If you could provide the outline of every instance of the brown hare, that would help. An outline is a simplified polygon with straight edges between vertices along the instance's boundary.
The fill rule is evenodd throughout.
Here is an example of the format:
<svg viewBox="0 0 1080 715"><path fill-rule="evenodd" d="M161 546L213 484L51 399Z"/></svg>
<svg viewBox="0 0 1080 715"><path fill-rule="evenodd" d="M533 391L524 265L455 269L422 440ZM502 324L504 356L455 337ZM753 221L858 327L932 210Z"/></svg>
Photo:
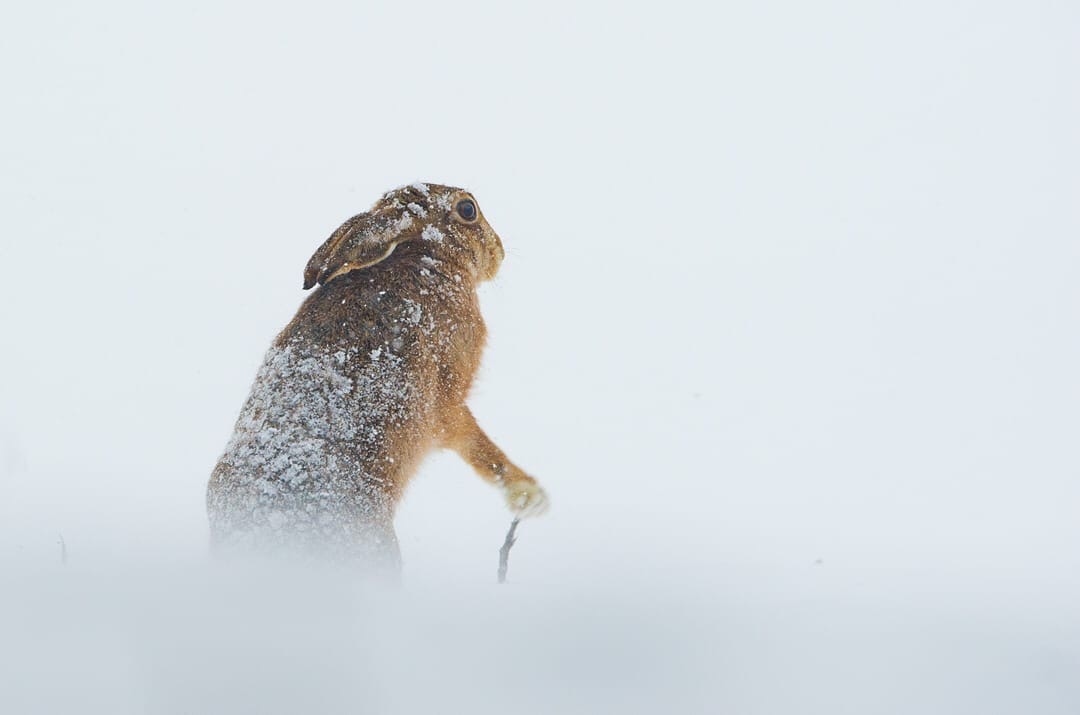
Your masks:
<svg viewBox="0 0 1080 715"><path fill-rule="evenodd" d="M547 497L535 480L511 462L480 428L465 402L478 367L486 334L477 299L476 286L494 276L505 254L501 243L469 192L453 187L418 183L388 192L371 209L344 222L311 257L304 274L304 289L320 285L271 344L232 435L209 481L206 499L214 549L295 547L398 569L400 557L393 525L394 509L424 456L437 447L454 449L485 479L502 488L510 508L520 516L534 516L546 510Z"/></svg>

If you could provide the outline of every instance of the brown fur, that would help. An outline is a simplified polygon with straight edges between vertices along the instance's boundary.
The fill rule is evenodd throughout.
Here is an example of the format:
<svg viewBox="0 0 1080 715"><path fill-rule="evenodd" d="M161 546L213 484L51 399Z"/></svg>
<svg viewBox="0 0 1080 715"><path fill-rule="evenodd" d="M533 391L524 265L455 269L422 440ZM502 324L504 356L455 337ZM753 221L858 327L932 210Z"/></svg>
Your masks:
<svg viewBox="0 0 1080 715"><path fill-rule="evenodd" d="M478 210L475 221L464 221L456 210L460 200L476 200L463 190L437 185L413 185L389 193L370 210L347 221L315 252L305 271L304 288L320 285L275 340L228 449L212 475L208 489L208 504L215 541L227 540L230 532L261 520L264 511L283 511L286 532L299 512L309 512L333 542L344 532L347 550L368 554L377 541L376 552L397 560L392 524L394 508L424 457L434 448L453 448L486 480L501 487L512 509L528 516L545 510L546 498L534 479L510 461L480 428L465 402L480 363L486 332L476 293L477 284L494 276L504 256L501 241ZM312 366L331 366L328 379L345 385L336 393L309 376L293 395L288 376L312 374ZM278 404L283 400L314 406L315 419L298 420ZM394 389L377 384L383 372L372 372L382 364L389 372ZM298 441L316 445L298 458L290 451ZM266 450L260 446L283 434L290 438ZM275 373L269 365L272 354L286 366ZM334 433L334 423L343 432L360 436L348 441ZM323 399L335 418L321 421ZM310 525L299 529L311 536Z"/></svg>

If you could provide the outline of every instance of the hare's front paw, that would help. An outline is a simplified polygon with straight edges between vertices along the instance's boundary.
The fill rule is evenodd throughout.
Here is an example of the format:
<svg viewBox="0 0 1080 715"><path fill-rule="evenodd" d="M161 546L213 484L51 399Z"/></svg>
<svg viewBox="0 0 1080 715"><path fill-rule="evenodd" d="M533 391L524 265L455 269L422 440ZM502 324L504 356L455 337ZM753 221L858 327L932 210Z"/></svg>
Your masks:
<svg viewBox="0 0 1080 715"><path fill-rule="evenodd" d="M548 510L548 499L546 493L535 481L525 480L517 480L507 484L505 488L505 495L509 508L520 518L527 518L541 515Z"/></svg>

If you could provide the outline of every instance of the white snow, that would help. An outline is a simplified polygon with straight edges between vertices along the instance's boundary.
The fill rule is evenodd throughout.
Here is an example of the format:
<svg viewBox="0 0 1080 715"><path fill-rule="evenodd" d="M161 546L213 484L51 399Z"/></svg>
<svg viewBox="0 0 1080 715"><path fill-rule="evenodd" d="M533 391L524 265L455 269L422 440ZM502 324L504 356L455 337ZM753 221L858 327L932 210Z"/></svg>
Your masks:
<svg viewBox="0 0 1080 715"><path fill-rule="evenodd" d="M409 213L402 213L393 225L393 235L399 235L410 228L414 222L413 216Z"/></svg>
<svg viewBox="0 0 1080 715"><path fill-rule="evenodd" d="M1080 243L1076 6L1070 3L853 3L511 4L326 4L248 8L228 3L8 3L0 60L4 101L0 181L0 543L0 713L488 712L511 713L945 713L1072 715L1080 711L1079 335ZM261 575L207 562L206 481L242 410L244 433L229 449L243 461L250 441L277 446L252 491L279 491L321 454L273 425L274 400L244 405L254 374L319 389L297 408L323 431L378 441L378 428L340 418L345 404L393 383L338 380L360 355L265 354L307 294L299 286L305 262L332 230L392 187L419 176L472 191L508 252L499 276L479 292L490 340L470 406L491 437L550 491L551 512L520 527L505 588L494 586L497 552L510 520L499 493L450 453L432 456L408 490L395 521L404 557L403 587L385 598L336 574ZM416 231L441 205L413 186L383 229L407 215Z"/></svg>
<svg viewBox="0 0 1080 715"><path fill-rule="evenodd" d="M373 454L386 427L404 420L416 407L409 402L413 390L397 356L376 348L359 372L344 373L349 351L327 351L296 339L283 347L273 347L268 351L218 467L224 479L223 486L208 492L209 518L222 545L246 547L250 543L294 545L300 532L304 541L315 538L331 552L347 553L370 532L383 537L389 506L381 491L350 488L358 467L353 457L354 446ZM364 473L363 480L374 485L380 477L374 473ZM407 322L416 325L412 308ZM311 474L321 475L318 481L308 479Z"/></svg>
<svg viewBox="0 0 1080 715"><path fill-rule="evenodd" d="M444 233L434 225L426 225L421 234L422 239L425 240L435 242L442 242L445 237Z"/></svg>
<svg viewBox="0 0 1080 715"><path fill-rule="evenodd" d="M440 194L435 198L435 202L438 207L443 210L448 211L452 209L452 204L448 195L444 194Z"/></svg>

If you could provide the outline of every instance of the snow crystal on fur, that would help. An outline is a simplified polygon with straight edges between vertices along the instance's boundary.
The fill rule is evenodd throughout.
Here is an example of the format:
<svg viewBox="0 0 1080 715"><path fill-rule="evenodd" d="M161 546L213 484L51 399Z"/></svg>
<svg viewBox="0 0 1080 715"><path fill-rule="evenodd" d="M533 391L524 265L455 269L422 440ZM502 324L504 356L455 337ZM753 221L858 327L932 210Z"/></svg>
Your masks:
<svg viewBox="0 0 1080 715"><path fill-rule="evenodd" d="M377 453L386 428L406 419L411 388L398 356L386 350L372 351L370 355L358 356L355 350L339 350L325 354L299 343L269 349L218 468L231 472L229 486L211 495L210 511L213 524L234 543L287 541L292 535L308 533L322 543L358 544L373 540L375 547L393 538L391 530L384 537L393 512L375 474L365 474L356 453ZM410 309L409 322L419 321L419 306ZM359 370L346 372L349 361L362 360Z"/></svg>

